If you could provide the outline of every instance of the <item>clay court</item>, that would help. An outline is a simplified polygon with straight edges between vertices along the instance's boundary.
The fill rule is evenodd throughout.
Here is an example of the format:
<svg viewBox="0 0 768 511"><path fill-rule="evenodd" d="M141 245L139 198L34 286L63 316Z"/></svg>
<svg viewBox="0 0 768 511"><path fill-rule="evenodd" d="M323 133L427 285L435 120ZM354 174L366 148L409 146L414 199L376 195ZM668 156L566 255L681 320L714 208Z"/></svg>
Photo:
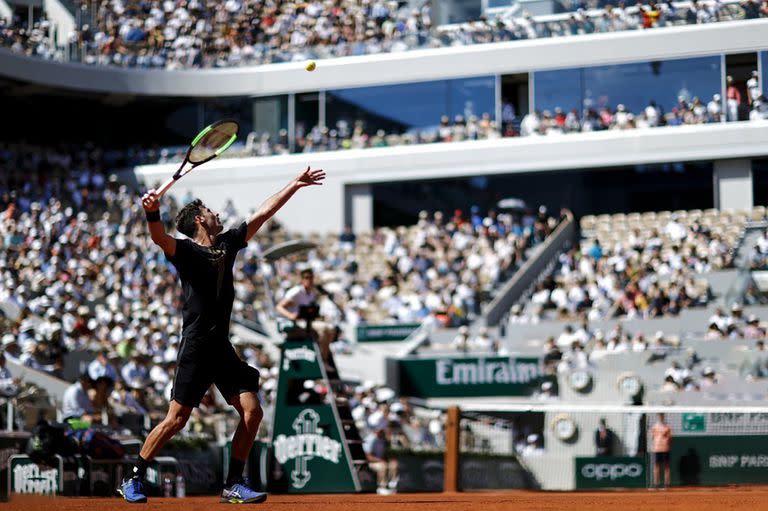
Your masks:
<svg viewBox="0 0 768 511"><path fill-rule="evenodd" d="M618 491L596 492L542 492L520 491L440 494L401 494L388 496L370 495L272 495L266 503L257 506L261 509L269 509L289 511L337 511L341 510L370 511L442 510L455 511L472 509L485 511L502 510L640 510L647 511L664 510L685 511L747 509L768 509L768 486L753 487L684 488L661 491L642 490L627 492ZM218 504L215 496L179 499L153 498L147 506L127 504L117 499L93 498L67 498L15 497L6 508L11 510L102 511L137 509L155 509L169 511L201 511L215 508L232 509L231 505Z"/></svg>

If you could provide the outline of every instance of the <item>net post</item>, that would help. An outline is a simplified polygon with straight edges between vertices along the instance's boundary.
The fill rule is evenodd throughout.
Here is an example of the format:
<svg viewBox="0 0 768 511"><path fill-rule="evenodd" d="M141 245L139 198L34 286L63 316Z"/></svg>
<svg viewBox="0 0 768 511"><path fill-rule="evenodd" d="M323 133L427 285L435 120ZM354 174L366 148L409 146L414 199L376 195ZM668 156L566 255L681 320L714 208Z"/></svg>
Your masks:
<svg viewBox="0 0 768 511"><path fill-rule="evenodd" d="M447 415L445 425L445 442L444 465L444 479L443 492L458 492L458 482L460 426L460 410L458 406L453 406L447 409Z"/></svg>

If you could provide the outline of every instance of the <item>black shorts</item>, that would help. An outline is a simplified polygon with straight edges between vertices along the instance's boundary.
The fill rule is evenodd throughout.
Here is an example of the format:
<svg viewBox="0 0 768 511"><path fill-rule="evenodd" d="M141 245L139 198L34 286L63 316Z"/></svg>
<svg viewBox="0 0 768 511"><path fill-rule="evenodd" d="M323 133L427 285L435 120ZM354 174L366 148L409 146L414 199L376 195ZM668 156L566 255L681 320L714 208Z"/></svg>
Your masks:
<svg viewBox="0 0 768 511"><path fill-rule="evenodd" d="M176 373L170 398L180 404L191 407L197 407L211 385L215 384L225 399L229 400L234 396L244 392L257 392L259 388L259 382L260 374L258 370L248 365L238 357L232 345L228 342L214 342L183 339L181 345L178 356Z"/></svg>
<svg viewBox="0 0 768 511"><path fill-rule="evenodd" d="M654 459L654 464L668 463L670 459L670 453L668 452L655 452L653 453Z"/></svg>

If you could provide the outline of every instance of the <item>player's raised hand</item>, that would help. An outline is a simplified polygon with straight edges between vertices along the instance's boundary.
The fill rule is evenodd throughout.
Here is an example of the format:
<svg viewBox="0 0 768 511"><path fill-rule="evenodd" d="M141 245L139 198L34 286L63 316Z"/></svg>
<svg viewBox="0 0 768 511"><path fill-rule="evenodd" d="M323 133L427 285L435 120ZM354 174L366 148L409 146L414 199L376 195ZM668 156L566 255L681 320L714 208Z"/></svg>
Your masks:
<svg viewBox="0 0 768 511"><path fill-rule="evenodd" d="M309 165L306 170L299 175L295 180L296 184L299 188L308 186L321 185L326 176L325 172L321 169L311 170Z"/></svg>
<svg viewBox="0 0 768 511"><path fill-rule="evenodd" d="M155 189L150 190L142 196L142 205L145 211L159 211L159 198Z"/></svg>

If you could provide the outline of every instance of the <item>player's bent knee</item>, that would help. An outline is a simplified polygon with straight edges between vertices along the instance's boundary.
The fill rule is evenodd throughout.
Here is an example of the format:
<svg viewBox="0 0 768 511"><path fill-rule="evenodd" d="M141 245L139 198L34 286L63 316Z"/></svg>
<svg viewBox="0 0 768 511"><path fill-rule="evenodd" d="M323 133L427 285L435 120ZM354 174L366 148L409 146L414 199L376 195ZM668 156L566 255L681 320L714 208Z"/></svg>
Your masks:
<svg viewBox="0 0 768 511"><path fill-rule="evenodd" d="M167 428L171 430L175 434L182 430L186 424L188 419L187 415L176 414L167 416L165 420Z"/></svg>
<svg viewBox="0 0 768 511"><path fill-rule="evenodd" d="M249 429L253 429L257 428L260 424L263 417L263 412L259 406L258 408L246 411L243 415L243 420Z"/></svg>

